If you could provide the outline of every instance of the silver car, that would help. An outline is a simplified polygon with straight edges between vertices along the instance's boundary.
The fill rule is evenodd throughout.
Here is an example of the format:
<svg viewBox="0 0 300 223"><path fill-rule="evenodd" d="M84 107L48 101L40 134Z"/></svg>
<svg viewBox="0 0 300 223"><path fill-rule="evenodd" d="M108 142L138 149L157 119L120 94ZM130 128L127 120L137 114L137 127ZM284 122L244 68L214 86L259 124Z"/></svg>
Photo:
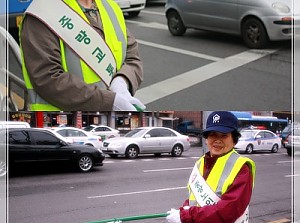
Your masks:
<svg viewBox="0 0 300 223"><path fill-rule="evenodd" d="M295 127L294 127L291 133L287 137L285 147L287 151L287 153L290 157L291 156L295 154L298 154L299 156L300 140L300 130L299 126Z"/></svg>
<svg viewBox="0 0 300 223"><path fill-rule="evenodd" d="M165 12L170 33L175 36L180 36L185 34L187 28L192 28L238 35L242 36L244 43L250 48L265 48L269 41L286 40L291 39L292 33L292 21L294 20L295 24L299 24L299 14L294 15L293 19L292 14L292 0L167 0L165 8Z"/></svg>
<svg viewBox="0 0 300 223"><path fill-rule="evenodd" d="M116 157L120 155L124 155L128 158L134 159L140 154L155 154L157 157L163 153L168 153L175 157L181 156L183 152L189 150L190 146L189 137L181 134L172 129L164 127L141 127L133 130L129 132L123 137L114 138L108 139L103 142L102 151L112 157Z"/></svg>

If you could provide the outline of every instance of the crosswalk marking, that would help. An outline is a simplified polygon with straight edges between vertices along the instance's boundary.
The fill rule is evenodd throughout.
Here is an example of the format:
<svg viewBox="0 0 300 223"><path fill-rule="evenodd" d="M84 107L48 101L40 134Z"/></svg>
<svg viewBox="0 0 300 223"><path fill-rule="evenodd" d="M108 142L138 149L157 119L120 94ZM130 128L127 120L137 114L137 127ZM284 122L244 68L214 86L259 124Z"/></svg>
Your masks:
<svg viewBox="0 0 300 223"><path fill-rule="evenodd" d="M285 219L281 219L274 221L266 222L269 223L288 223L292 221L289 219L283 218Z"/></svg>
<svg viewBox="0 0 300 223"><path fill-rule="evenodd" d="M200 58L213 61L218 61L222 59L222 58L212 56L205 54L203 54L195 52L182 49L168 46L155 43L142 40L138 39L137 38L138 43L152 47L153 47L169 51L177 53L184 54L186 55Z"/></svg>
<svg viewBox="0 0 300 223"><path fill-rule="evenodd" d="M244 65L259 59L269 54L275 53L278 49L269 49L263 50L251 49L240 53L235 55L230 56L226 58L221 58L215 57L208 55L190 51L183 49L172 47L167 46L159 44L138 39L137 41L141 44L161 49L186 55L193 56L213 61L213 62L193 70L191 70L173 77L142 88L137 91L135 95L138 98L146 105L153 102L186 89L190 87L218 76ZM167 25L159 23L153 22L143 22L132 20L126 20L126 22L140 26L149 28L166 30L168 29ZM146 11L143 13L150 13L152 12ZM163 15L160 12L159 15ZM164 87L168 85L168 88Z"/></svg>
<svg viewBox="0 0 300 223"><path fill-rule="evenodd" d="M223 74L229 71L259 59L269 54L276 52L278 50L255 50L251 49L243 52L208 64L200 67L175 76L145 87L137 91L135 96L145 103L143 104L148 104L165 97L178 92L186 89L200 83ZM168 88L164 87L168 85Z"/></svg>

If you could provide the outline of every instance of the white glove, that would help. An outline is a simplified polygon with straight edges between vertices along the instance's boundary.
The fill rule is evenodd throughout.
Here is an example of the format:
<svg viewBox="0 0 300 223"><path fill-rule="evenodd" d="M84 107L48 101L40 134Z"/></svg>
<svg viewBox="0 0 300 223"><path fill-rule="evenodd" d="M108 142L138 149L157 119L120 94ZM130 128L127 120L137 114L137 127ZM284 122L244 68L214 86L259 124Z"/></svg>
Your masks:
<svg viewBox="0 0 300 223"><path fill-rule="evenodd" d="M124 95L117 93L116 94L114 101L112 110L115 111L137 111L137 110L124 96Z"/></svg>
<svg viewBox="0 0 300 223"><path fill-rule="evenodd" d="M140 100L136 98L131 96L130 92L128 91L128 87L123 77L117 77L113 79L110 86L110 90L118 94L123 97L123 99L127 100L130 104L135 105L140 109L138 110L145 110L146 107L145 106ZM137 111L137 108L133 108L135 109L127 109L125 110ZM116 99L115 100L116 102ZM118 108L118 105L117 106Z"/></svg>
<svg viewBox="0 0 300 223"><path fill-rule="evenodd" d="M180 216L180 210L174 209L172 208L171 210L166 213L170 214L166 217L166 219L168 222L169 223L181 223Z"/></svg>
<svg viewBox="0 0 300 223"><path fill-rule="evenodd" d="M128 91L128 86L126 82L123 77L119 76L118 76L116 77L115 77L112 81L110 85L110 90L114 92L122 94L127 91Z"/></svg>

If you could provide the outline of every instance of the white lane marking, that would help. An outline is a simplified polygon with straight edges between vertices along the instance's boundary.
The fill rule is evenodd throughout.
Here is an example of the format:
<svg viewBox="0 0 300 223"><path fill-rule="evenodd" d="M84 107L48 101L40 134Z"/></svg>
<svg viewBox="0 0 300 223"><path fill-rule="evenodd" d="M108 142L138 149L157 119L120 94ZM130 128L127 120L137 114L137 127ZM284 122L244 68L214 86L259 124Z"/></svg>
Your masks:
<svg viewBox="0 0 300 223"><path fill-rule="evenodd" d="M296 174L292 175L285 175L285 177L299 177L300 175L300 174Z"/></svg>
<svg viewBox="0 0 300 223"><path fill-rule="evenodd" d="M174 160L171 158L159 158L158 160L167 161L165 160L169 161L167 160Z"/></svg>
<svg viewBox="0 0 300 223"><path fill-rule="evenodd" d="M165 16L165 12L158 12L146 10L142 10L141 13L150 14L154 15L158 15Z"/></svg>
<svg viewBox="0 0 300 223"><path fill-rule="evenodd" d="M194 167L188 167L184 168L178 168L164 169L157 169L147 170L143 170L144 173L153 172L159 172L170 171L185 170L189 170L193 168Z"/></svg>
<svg viewBox="0 0 300 223"><path fill-rule="evenodd" d="M123 162L130 163L131 162L135 162L135 160L123 160Z"/></svg>
<svg viewBox="0 0 300 223"><path fill-rule="evenodd" d="M135 162L140 161L146 162L161 161L179 160L194 159L198 159L201 157L178 157L174 158L158 158L160 159L155 158L151 159L152 158L146 159L128 160L104 160L104 163L107 164L112 164L120 162L127 163ZM249 157L255 156L259 157L264 155L266 154L253 154L251 155L245 154L242 156ZM279 161L276 163L282 163L295 162L299 162L300 160L295 160L293 161ZM275 154L269 154L272 155L281 155L277 153Z"/></svg>
<svg viewBox="0 0 300 223"><path fill-rule="evenodd" d="M137 42L140 44L146 45L148 46L157 48L173 52L187 55L209 60L214 61L218 61L222 59L222 58L211 56L204 54L198 53L191 51L186 50L177 48L164 45L158 44L151 42L141 40L137 39Z"/></svg>
<svg viewBox="0 0 300 223"><path fill-rule="evenodd" d="M217 76L239 67L246 64L261 58L269 54L276 52L278 50L249 50L226 58L209 64L187 72L168 79L162 81L149 86L142 88L136 92L135 97L139 98L144 104L150 103L177 92Z"/></svg>
<svg viewBox="0 0 300 223"><path fill-rule="evenodd" d="M107 164L111 163L115 163L115 161L104 160L103 163Z"/></svg>
<svg viewBox="0 0 300 223"><path fill-rule="evenodd" d="M290 160L286 161L279 161L276 163L286 163L299 162L300 160Z"/></svg>
<svg viewBox="0 0 300 223"><path fill-rule="evenodd" d="M110 194L104 195L92 196L86 197L89 199L101 198L112 197L118 196L131 195L136 194L151 193L155 192L170 191L175 190L186 189L186 186L181 187L167 188L166 188L150 190L140 191L129 192L125 193Z"/></svg>
<svg viewBox="0 0 300 223"><path fill-rule="evenodd" d="M154 160L152 159L143 159L141 161L149 162Z"/></svg>

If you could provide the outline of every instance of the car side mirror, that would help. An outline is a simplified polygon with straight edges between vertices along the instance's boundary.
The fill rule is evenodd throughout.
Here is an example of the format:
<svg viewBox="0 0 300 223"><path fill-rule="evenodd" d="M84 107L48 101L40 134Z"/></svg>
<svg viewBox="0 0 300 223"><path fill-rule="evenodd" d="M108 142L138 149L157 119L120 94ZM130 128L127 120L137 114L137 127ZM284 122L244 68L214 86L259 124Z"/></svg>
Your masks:
<svg viewBox="0 0 300 223"><path fill-rule="evenodd" d="M146 138L151 138L151 135L149 134L147 134L143 137Z"/></svg>
<svg viewBox="0 0 300 223"><path fill-rule="evenodd" d="M263 138L262 137L261 135L258 135L254 138L259 139Z"/></svg>

